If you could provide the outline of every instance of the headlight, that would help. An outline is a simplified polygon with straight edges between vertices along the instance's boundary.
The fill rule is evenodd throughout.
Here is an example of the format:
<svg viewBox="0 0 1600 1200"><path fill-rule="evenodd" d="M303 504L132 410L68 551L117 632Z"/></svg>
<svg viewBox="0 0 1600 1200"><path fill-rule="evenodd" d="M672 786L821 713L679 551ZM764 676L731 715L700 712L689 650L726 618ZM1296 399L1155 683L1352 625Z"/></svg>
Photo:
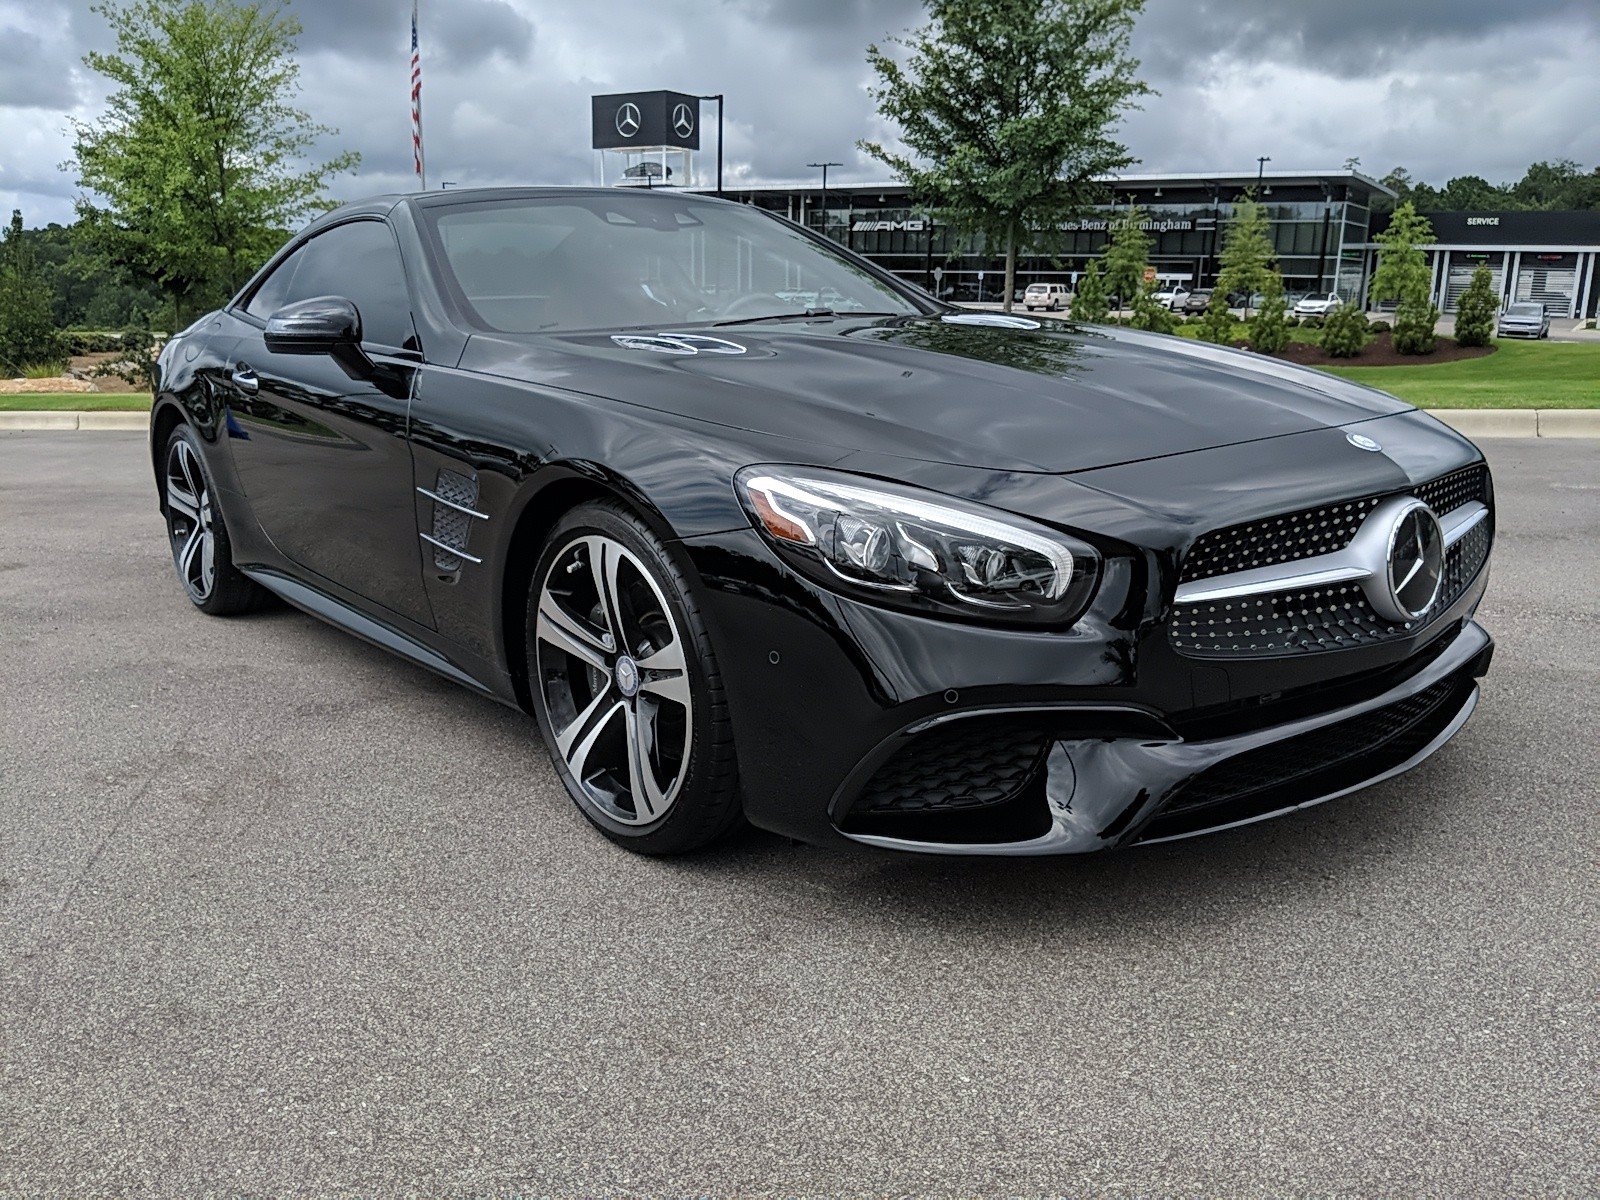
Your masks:
<svg viewBox="0 0 1600 1200"><path fill-rule="evenodd" d="M756 525L792 566L822 585L893 607L993 623L1066 626L1082 615L1094 590L1101 558L1094 548L1057 530L979 505L909 487L821 469L757 466L738 472L736 489Z"/></svg>

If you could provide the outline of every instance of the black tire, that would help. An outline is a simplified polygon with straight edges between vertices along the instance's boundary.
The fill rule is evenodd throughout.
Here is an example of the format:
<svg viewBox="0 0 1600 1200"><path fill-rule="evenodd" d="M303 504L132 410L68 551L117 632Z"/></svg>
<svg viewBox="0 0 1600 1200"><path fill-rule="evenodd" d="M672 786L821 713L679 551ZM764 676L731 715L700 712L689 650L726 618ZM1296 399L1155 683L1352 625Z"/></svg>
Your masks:
<svg viewBox="0 0 1600 1200"><path fill-rule="evenodd" d="M583 816L611 840L637 853L662 856L689 853L716 841L736 825L742 816L731 726L723 683L693 588L674 556L642 521L620 505L600 502L583 504L564 516L547 537L532 575L525 614L528 677L537 722L555 771ZM586 705L632 704L627 733L644 726L646 707L668 711L658 700L650 706L635 673L635 693L624 694L619 657L634 654L635 646L624 645L606 659L612 674L583 663L541 635L540 614L547 590L574 578L587 579L574 565L592 553L580 547L597 539L619 545L633 557L623 565L637 598L642 582L634 573L642 569L655 591L644 591L644 603L618 603L634 613L664 599L672 627L666 644L680 644L688 701L683 719L685 751L674 756L677 782L663 814L646 818L630 795L633 813L618 813L624 797L619 789L612 804L597 794L596 779L622 780L620 770L585 770L586 784L580 782L559 747L552 702L562 707L562 727L570 739L582 718L571 715L579 707L572 680L591 680L581 698ZM672 739L658 737L659 722L644 740L652 748ZM647 765L654 782L659 779L654 767ZM591 629L606 621L603 612ZM647 667L647 655L635 661ZM604 715L590 727L605 723Z"/></svg>
<svg viewBox="0 0 1600 1200"><path fill-rule="evenodd" d="M269 594L237 569L233 563L231 545L217 491L198 437L187 424L178 424L170 435L163 455L162 498L175 570L192 605L208 615L223 616L253 611L265 605ZM200 489L195 496L175 490L175 480L189 480ZM197 504L180 503L179 497L198 500ZM203 564L206 553L210 556L209 572Z"/></svg>

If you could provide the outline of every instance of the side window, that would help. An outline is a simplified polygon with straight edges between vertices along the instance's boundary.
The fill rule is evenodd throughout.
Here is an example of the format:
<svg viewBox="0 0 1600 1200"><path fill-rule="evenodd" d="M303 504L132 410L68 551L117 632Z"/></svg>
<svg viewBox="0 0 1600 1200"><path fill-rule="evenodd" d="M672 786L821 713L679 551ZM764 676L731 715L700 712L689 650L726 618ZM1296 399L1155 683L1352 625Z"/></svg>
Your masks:
<svg viewBox="0 0 1600 1200"><path fill-rule="evenodd" d="M261 284L244 307L247 313L264 320L280 307L287 303L295 273L303 254L303 247L284 259Z"/></svg>
<svg viewBox="0 0 1600 1200"><path fill-rule="evenodd" d="M364 341L397 347L405 346L414 336L405 282L398 248L389 227L381 221L359 220L335 227L309 241L264 284L258 297L291 265L295 268L282 304L327 295L342 296L354 302L361 315Z"/></svg>

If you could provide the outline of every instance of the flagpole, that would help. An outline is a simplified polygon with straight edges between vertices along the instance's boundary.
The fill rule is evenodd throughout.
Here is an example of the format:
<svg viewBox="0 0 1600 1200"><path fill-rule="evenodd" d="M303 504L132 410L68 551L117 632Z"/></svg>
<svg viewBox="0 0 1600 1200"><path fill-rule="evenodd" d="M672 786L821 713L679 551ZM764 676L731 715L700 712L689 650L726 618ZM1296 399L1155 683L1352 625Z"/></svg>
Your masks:
<svg viewBox="0 0 1600 1200"><path fill-rule="evenodd" d="M414 159L414 168L420 190L427 190L425 163L423 144L421 69L418 12L418 0L413 0L411 30L411 52L410 69L412 136Z"/></svg>

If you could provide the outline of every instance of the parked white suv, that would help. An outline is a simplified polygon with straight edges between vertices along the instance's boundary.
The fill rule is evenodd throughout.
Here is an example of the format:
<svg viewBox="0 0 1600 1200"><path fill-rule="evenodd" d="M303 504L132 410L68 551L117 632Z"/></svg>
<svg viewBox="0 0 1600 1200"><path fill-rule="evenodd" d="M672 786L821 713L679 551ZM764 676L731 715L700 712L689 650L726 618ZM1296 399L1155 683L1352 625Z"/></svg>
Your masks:
<svg viewBox="0 0 1600 1200"><path fill-rule="evenodd" d="M1057 283L1031 283L1027 288L1022 299L1028 312L1039 308L1054 310L1062 309L1070 303L1071 293L1065 285Z"/></svg>
<svg viewBox="0 0 1600 1200"><path fill-rule="evenodd" d="M1343 303L1337 293L1311 294L1297 301L1292 309L1295 317L1325 316Z"/></svg>
<svg viewBox="0 0 1600 1200"><path fill-rule="evenodd" d="M1189 290L1181 285L1174 285L1168 288L1154 293L1152 298L1157 305L1173 311L1179 311L1189 294Z"/></svg>

